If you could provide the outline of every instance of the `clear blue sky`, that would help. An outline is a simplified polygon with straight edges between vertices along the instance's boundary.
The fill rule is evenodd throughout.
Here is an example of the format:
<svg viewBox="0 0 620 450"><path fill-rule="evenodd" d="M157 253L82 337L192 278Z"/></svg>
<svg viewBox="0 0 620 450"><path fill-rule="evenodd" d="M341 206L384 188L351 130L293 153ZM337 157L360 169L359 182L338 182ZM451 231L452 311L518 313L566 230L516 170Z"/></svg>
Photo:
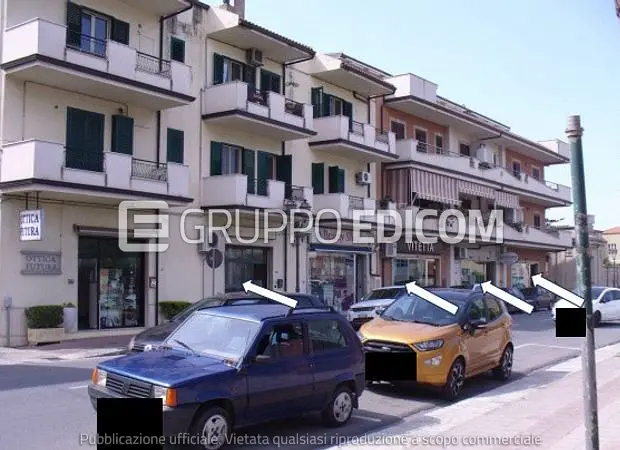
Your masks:
<svg viewBox="0 0 620 450"><path fill-rule="evenodd" d="M394 74L412 72L439 84L439 94L511 126L514 131L534 140L557 138L564 139L567 115L580 114L585 131L584 140L588 213L596 215L596 228L605 229L620 224L620 166L618 130L620 126L620 19L616 19L613 0L521 0L517 1L402 0L379 1L329 0L290 0L280 1L246 0L246 19L308 45L321 52L342 52ZM566 165L548 169L546 179L570 186L570 167ZM551 209L547 215L552 218L565 218L567 223L573 224L573 208Z"/></svg>

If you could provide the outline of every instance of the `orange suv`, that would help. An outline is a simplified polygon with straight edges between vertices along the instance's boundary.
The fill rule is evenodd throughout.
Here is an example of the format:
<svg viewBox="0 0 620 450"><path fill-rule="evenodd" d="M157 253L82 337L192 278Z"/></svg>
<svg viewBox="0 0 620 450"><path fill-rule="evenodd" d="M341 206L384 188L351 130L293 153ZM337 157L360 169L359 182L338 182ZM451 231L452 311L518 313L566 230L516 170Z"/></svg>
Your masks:
<svg viewBox="0 0 620 450"><path fill-rule="evenodd" d="M492 370L496 378L504 381L510 379L513 363L512 320L503 301L488 294L458 289L428 289L435 294L459 307L455 315L419 297L410 294L402 296L383 311L380 316L362 326L358 333L366 352L413 352L417 354L416 380L419 384L441 387L445 396L451 400L458 399L467 378Z"/></svg>

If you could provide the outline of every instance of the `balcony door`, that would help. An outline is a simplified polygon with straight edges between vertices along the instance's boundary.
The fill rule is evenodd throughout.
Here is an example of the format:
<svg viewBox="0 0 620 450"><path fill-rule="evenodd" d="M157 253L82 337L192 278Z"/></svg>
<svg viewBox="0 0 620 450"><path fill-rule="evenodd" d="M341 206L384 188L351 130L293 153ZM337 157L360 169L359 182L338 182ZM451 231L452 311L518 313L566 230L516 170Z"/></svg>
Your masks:
<svg viewBox="0 0 620 450"><path fill-rule="evenodd" d="M104 18L95 14L82 11L81 16L81 26L80 49L83 51L101 56L106 56L106 43L108 36L108 21Z"/></svg>
<svg viewBox="0 0 620 450"><path fill-rule="evenodd" d="M103 114L71 108L67 108L66 135L66 156L65 165L69 168L99 172L103 172L104 148L104 127L105 117Z"/></svg>

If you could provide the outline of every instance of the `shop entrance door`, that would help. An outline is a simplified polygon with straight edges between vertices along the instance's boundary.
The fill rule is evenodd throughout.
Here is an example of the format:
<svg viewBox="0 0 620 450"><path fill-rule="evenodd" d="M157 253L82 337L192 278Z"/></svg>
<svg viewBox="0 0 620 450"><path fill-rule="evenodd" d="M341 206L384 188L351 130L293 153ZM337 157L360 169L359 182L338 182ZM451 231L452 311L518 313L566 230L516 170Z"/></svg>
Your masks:
<svg viewBox="0 0 620 450"><path fill-rule="evenodd" d="M355 257L355 269L356 273L355 277L356 285L355 298L355 302L359 301L366 293L366 278L367 270L366 263L367 259L366 255L361 254L357 254Z"/></svg>
<svg viewBox="0 0 620 450"><path fill-rule="evenodd" d="M254 284L266 288L271 288L271 282L269 262L269 248L233 246L228 245L225 251L225 292L235 292L243 290L243 284L251 279Z"/></svg>

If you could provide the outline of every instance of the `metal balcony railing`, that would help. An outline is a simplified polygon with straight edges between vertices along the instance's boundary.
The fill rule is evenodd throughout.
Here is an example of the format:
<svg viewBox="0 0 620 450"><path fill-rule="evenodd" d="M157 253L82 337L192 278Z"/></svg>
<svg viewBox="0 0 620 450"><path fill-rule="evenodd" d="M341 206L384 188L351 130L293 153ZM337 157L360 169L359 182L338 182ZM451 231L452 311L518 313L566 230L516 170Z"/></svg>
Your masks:
<svg viewBox="0 0 620 450"><path fill-rule="evenodd" d="M132 163L131 176L135 178L141 178L156 181L167 182L168 180L167 164L133 158L132 159Z"/></svg>
<svg viewBox="0 0 620 450"><path fill-rule="evenodd" d="M364 135L364 124L353 120L351 120L350 123L350 129L351 133L362 136Z"/></svg>
<svg viewBox="0 0 620 450"><path fill-rule="evenodd" d="M69 48L104 58L107 57L107 41L99 39L89 35L75 32L70 30L67 30L66 44Z"/></svg>
<svg viewBox="0 0 620 450"><path fill-rule="evenodd" d="M255 103L264 106L268 106L268 98L269 92L267 91L256 89L253 85L248 85L248 91L247 98L248 102Z"/></svg>
<svg viewBox="0 0 620 450"><path fill-rule="evenodd" d="M164 60L151 55L146 54L141 52L137 52L136 63L136 69L145 72L161 76L167 78L171 78L171 65L170 61Z"/></svg>
<svg viewBox="0 0 620 450"><path fill-rule="evenodd" d="M269 196L269 179L259 178L252 178L248 177L247 195L250 194L264 196Z"/></svg>
<svg viewBox="0 0 620 450"><path fill-rule="evenodd" d="M382 131L377 129L376 132L376 140L387 144L389 143L389 136L388 132L382 132Z"/></svg>
<svg viewBox="0 0 620 450"><path fill-rule="evenodd" d="M349 196L349 209L354 210L363 210L364 208L364 198L355 196Z"/></svg>
<svg viewBox="0 0 620 450"><path fill-rule="evenodd" d="M285 102L285 112L299 117L303 117L304 109L304 105L301 103L288 99L286 99Z"/></svg>

